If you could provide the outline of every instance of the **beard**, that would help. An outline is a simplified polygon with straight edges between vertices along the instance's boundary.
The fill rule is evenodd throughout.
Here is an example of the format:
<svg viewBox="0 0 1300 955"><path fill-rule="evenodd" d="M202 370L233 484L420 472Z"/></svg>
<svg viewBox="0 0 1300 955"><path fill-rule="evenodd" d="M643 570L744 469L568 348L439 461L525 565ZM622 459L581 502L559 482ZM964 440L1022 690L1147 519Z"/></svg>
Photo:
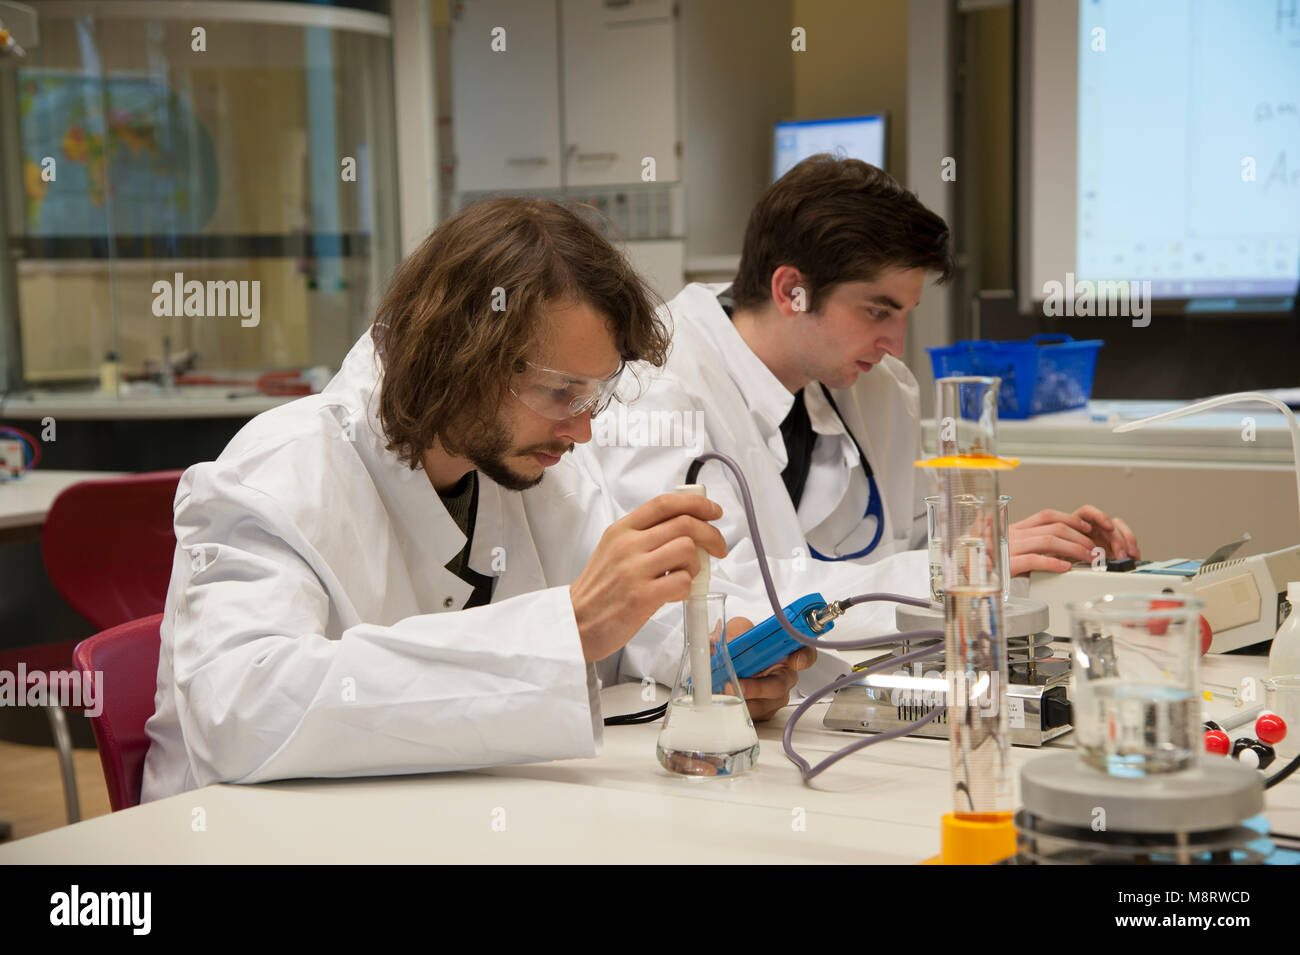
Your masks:
<svg viewBox="0 0 1300 955"><path fill-rule="evenodd" d="M537 486L545 475L545 469L535 477L515 471L507 462L510 457L538 453L560 456L573 448L572 444L560 449L545 445L516 450L512 449L512 435L499 425L476 437L464 449L463 456L469 460L478 471L505 489L513 491L522 491Z"/></svg>

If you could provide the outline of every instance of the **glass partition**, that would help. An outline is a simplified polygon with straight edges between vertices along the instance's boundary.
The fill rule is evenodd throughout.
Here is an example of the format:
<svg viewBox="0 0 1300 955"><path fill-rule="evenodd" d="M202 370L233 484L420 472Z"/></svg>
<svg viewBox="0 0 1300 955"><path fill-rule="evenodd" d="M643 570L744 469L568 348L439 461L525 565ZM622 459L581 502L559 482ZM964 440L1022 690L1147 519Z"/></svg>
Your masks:
<svg viewBox="0 0 1300 955"><path fill-rule="evenodd" d="M8 271L17 292L0 301L8 346L8 389L96 389L108 397L166 393L180 397L215 387L283 391L284 377L266 372L338 365L368 324L377 293L398 260L390 19L382 13L309 4L220 0L200 5L130 0L109 3L54 0L38 5L39 42L18 66L0 71L0 169L4 181Z"/></svg>

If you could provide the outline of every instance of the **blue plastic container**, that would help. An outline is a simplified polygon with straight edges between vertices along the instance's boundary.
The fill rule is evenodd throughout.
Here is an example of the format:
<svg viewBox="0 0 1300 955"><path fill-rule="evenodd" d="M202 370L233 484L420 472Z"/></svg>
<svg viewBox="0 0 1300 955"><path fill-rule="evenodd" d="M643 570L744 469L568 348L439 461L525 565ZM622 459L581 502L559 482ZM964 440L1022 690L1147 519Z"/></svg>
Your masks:
<svg viewBox="0 0 1300 955"><path fill-rule="evenodd" d="M1101 340L1075 341L1069 334L1038 334L1025 341L961 341L949 346L928 348L935 378L965 375L999 377L1002 381L999 393L999 417L1023 420L1034 415L1072 409L1086 405L1090 397L1099 349L1105 343Z"/></svg>

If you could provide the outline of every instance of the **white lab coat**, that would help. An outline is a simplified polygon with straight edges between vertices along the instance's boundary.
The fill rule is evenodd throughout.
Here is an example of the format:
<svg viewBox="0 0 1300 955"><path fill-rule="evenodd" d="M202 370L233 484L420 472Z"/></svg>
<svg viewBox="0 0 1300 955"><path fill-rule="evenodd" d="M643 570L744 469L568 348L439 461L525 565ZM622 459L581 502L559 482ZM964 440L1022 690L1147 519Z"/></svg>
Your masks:
<svg viewBox="0 0 1300 955"><path fill-rule="evenodd" d="M142 798L148 801L219 781L247 783L281 778L424 772L599 754L602 729L595 667L585 663L568 591L581 550L591 547L612 518L611 507L568 455L537 488L521 494L506 491L480 474L479 506L468 565L497 579L490 605L461 611L472 588L444 568L466 541L421 469L413 472L387 450L376 416L379 368L367 331L324 391L259 415L241 430L215 462L198 463L183 474L175 498L176 552L162 625L155 715L146 723L151 742L145 765ZM551 548L552 565L545 564L534 539L566 542Z"/></svg>
<svg viewBox="0 0 1300 955"><path fill-rule="evenodd" d="M821 435L798 513L780 477L788 459L779 427L794 399L743 341L715 298L727 285L690 284L667 305L673 331L672 353L664 369L635 368L642 381L640 397L626 409L615 405L598 420L591 442L576 451L623 513L684 482L687 464L702 450L717 450L733 458L745 473L757 512L760 532L781 604L818 590L828 601L864 592L883 591L928 598L928 562L923 547L926 540L924 497L935 492L928 472L913 465L922 456L918 383L903 363L889 356L850 386L830 393L872 466L883 502L884 528L878 547L862 559L829 562L809 556L810 538L824 554L862 523L869 488L855 447L816 388L805 389L812 427ZM729 548L728 558L712 561L713 589L728 594L727 616L743 615L757 622L771 614L739 494L728 468L709 461L698 477L724 512L717 524ZM667 606L621 651L617 674L622 678L648 675L668 684L674 679L682 648L680 608ZM882 602L856 607L838 621L828 640L893 633L895 604ZM823 651L816 667L800 675L799 689L806 693L848 669L840 655Z"/></svg>

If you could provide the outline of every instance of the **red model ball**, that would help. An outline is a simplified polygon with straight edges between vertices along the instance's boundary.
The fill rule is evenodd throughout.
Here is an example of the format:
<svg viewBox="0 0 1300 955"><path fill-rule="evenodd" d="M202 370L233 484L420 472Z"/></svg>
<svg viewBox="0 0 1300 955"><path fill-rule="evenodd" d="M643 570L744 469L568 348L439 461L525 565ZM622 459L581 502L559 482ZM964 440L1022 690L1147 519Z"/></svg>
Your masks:
<svg viewBox="0 0 1300 955"><path fill-rule="evenodd" d="M1257 737L1268 744L1276 744L1286 736L1287 728L1284 720L1276 714L1266 713L1258 717L1255 726Z"/></svg>
<svg viewBox="0 0 1300 955"><path fill-rule="evenodd" d="M1147 620L1147 629L1152 635L1163 636L1166 632L1170 621L1168 617L1158 617ZM1177 600L1159 599L1152 599L1149 604L1149 610L1156 610L1170 608L1178 608L1182 606L1182 602Z"/></svg>
<svg viewBox="0 0 1300 955"><path fill-rule="evenodd" d="M1228 755L1232 747L1231 740L1223 730L1209 730L1204 735L1205 750L1210 753L1224 756Z"/></svg>

